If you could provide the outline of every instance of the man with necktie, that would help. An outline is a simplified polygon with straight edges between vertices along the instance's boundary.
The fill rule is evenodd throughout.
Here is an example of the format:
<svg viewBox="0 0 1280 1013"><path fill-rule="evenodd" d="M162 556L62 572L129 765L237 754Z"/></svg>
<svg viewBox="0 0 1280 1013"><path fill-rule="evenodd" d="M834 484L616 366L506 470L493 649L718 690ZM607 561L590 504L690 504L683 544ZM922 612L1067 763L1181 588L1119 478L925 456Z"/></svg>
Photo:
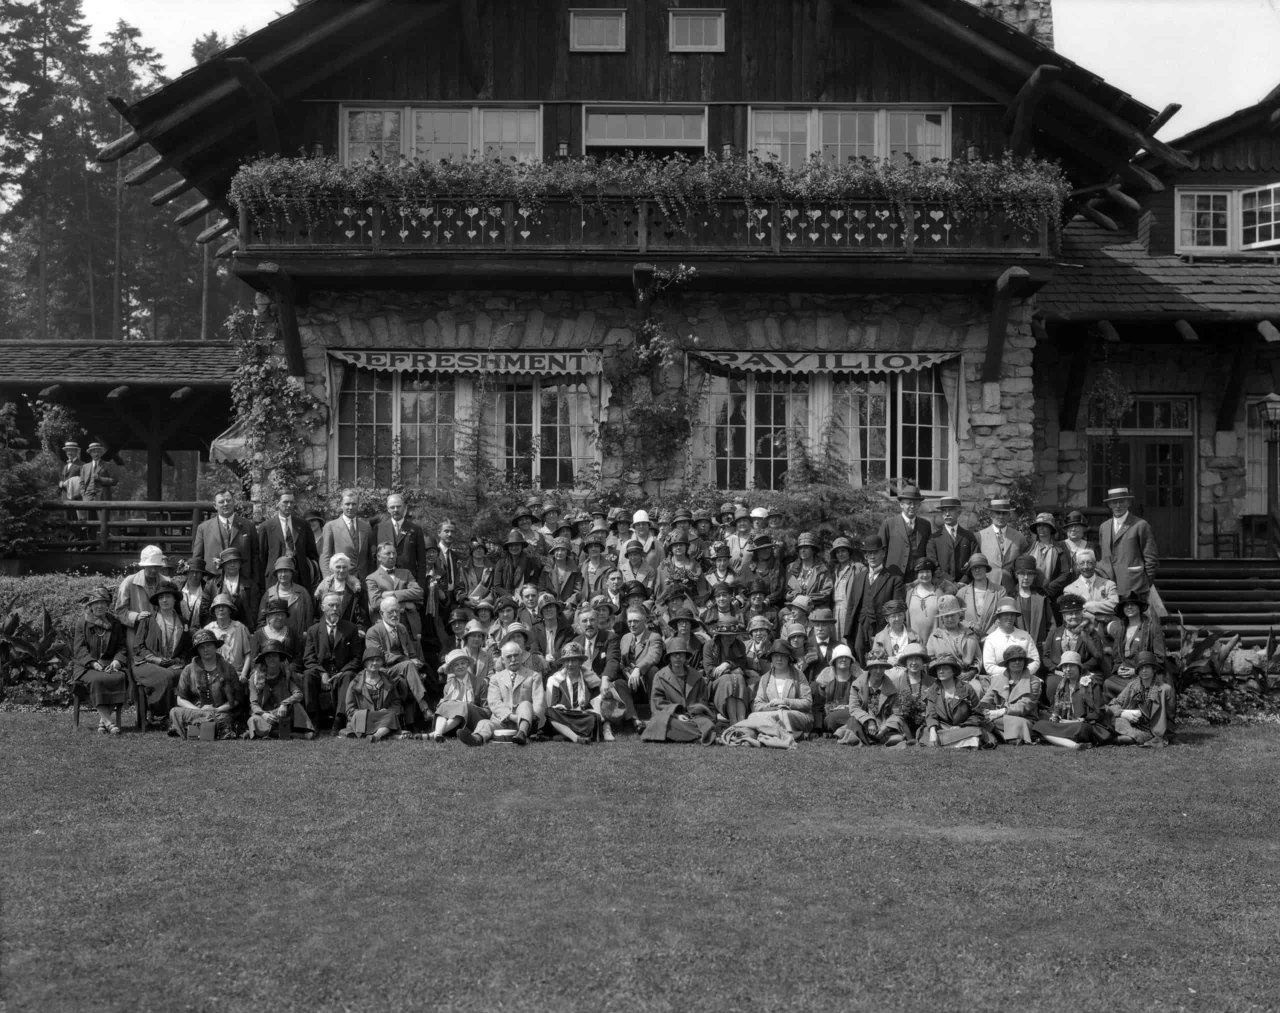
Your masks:
<svg viewBox="0 0 1280 1013"><path fill-rule="evenodd" d="M89 444L88 450L91 460L81 467L81 495L84 500L110 500L111 487L117 484L117 480L111 473L111 468L103 460L106 448L102 443L95 441Z"/></svg>
<svg viewBox="0 0 1280 1013"><path fill-rule="evenodd" d="M354 624L339 618L344 599L338 593L326 593L322 601L322 616L305 633L303 648L304 705L314 724L322 711L333 715L333 734L337 735L346 718L343 706L348 685L361 668L364 645Z"/></svg>
<svg viewBox="0 0 1280 1013"><path fill-rule="evenodd" d="M320 565L324 578L332 575L330 560L335 554L342 553L351 560L353 574L363 587L366 578L375 566L373 531L369 523L357 516L358 495L354 489L347 489L342 492L341 507L341 516L324 524L318 545Z"/></svg>
<svg viewBox="0 0 1280 1013"><path fill-rule="evenodd" d="M237 514L236 494L229 487L216 491L214 499L216 515L197 526L193 538L191 555L209 560L219 559L226 550L234 549L239 553L243 571L242 576L256 584L259 555L257 530L251 522ZM248 621L252 624L254 617L250 617Z"/></svg>
<svg viewBox="0 0 1280 1013"><path fill-rule="evenodd" d="M1113 580L1120 599L1132 594L1150 596L1153 590L1153 582L1159 563L1159 555L1152 530L1146 521L1132 513L1133 497L1127 486L1109 489L1104 502L1111 510L1112 517L1102 523L1099 530L1100 555L1098 562L1098 570ZM1157 614L1164 614L1157 599Z"/></svg>
<svg viewBox="0 0 1280 1013"><path fill-rule="evenodd" d="M958 523L961 501L954 497L944 497L938 505L942 516L942 522L933 532L926 546L925 555L937 564L937 575L956 584L965 582L969 579L967 564L970 557L977 549L977 539L973 533Z"/></svg>
<svg viewBox="0 0 1280 1013"><path fill-rule="evenodd" d="M977 532L978 551L986 557L990 566L988 579L1002 587L1006 596L1012 597L1016 591L1016 580L1013 573L1013 563L1018 557L1026 554L1029 547L1026 537L1009 524L1013 506L1008 499L996 498L990 501L991 524Z"/></svg>
<svg viewBox="0 0 1280 1013"><path fill-rule="evenodd" d="M420 526L408 518L404 497L396 492L386 498L386 516L380 519L374 531L375 546L390 541L396 548L395 568L409 571L418 584L425 587L425 536Z"/></svg>
<svg viewBox="0 0 1280 1013"><path fill-rule="evenodd" d="M457 532L456 523L447 517L441 521L438 529L439 567L444 578L451 601L455 600L459 591L465 592L463 572L466 561L452 545Z"/></svg>
<svg viewBox="0 0 1280 1013"><path fill-rule="evenodd" d="M922 496L916 485L903 485L898 494L899 512L883 521L878 533L885 545L885 566L896 567L904 575L916 559L925 554L925 547L931 537L931 524L918 516Z"/></svg>
<svg viewBox="0 0 1280 1013"><path fill-rule="evenodd" d="M308 589L314 589L320 578L318 550L310 527L295 515L296 496L288 489L279 492L276 515L263 521L257 528L258 552L257 565L260 587L265 587L271 575L275 560L285 556L293 560L297 582Z"/></svg>

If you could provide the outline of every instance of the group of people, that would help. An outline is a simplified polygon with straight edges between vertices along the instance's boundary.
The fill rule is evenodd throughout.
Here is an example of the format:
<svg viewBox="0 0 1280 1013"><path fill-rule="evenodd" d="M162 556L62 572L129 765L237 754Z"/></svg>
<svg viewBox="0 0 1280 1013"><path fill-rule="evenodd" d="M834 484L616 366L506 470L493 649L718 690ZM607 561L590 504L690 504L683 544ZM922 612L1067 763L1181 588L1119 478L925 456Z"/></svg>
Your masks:
<svg viewBox="0 0 1280 1013"><path fill-rule="evenodd" d="M119 708L135 688L151 716L179 736L314 736L455 738L469 745L557 736L583 744L638 733L644 740L790 746L798 739L827 734L848 745L974 747L1038 741L1074 749L1106 743L1164 745L1174 730L1176 696L1168 674L1154 576L1160 559L1149 526L1134 514L1128 489L1109 490L1110 514L1091 542L1084 514L1038 514L1026 535L1012 525L1008 500L989 501L990 524L973 533L960 524L960 500L943 498L936 526L920 516L921 492L906 485L878 530L865 535L795 532L779 513L727 502L715 513L680 509L658 516L617 508L565 514L555 502L532 501L514 513L504 545L458 541L458 525L445 519L432 537L407 515L404 497L393 494L375 523L359 517L356 492L344 492L339 518L296 517L294 495L281 493L274 516L256 525L239 515L230 489L215 496L216 515L196 529L190 557L177 563L151 545L118 589L90 594L75 632L75 680L99 711L99 730L117 733Z"/></svg>

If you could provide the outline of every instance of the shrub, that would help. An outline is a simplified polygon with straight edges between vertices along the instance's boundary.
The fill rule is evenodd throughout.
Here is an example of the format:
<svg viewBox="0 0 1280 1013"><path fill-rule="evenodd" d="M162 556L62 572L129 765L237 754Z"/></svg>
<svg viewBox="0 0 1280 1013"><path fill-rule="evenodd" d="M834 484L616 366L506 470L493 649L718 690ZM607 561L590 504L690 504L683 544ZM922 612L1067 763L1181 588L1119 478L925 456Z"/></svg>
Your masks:
<svg viewBox="0 0 1280 1013"><path fill-rule="evenodd" d="M59 465L53 458L40 453L30 460L24 460L19 450L26 443L18 435L15 404L7 403L0 408L0 557L20 557L35 553L38 540L47 528L48 519L41 502L55 497Z"/></svg>

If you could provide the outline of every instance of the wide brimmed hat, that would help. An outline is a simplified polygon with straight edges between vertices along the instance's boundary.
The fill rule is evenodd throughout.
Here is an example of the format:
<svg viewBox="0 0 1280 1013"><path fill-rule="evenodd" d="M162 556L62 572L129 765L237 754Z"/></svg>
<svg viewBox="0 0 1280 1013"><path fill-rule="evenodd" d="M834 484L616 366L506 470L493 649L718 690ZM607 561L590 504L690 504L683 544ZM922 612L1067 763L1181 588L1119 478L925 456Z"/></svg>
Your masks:
<svg viewBox="0 0 1280 1013"><path fill-rule="evenodd" d="M807 638L808 634L805 625L793 622L784 625L781 632L782 639L789 642L794 637L798 636Z"/></svg>
<svg viewBox="0 0 1280 1013"><path fill-rule="evenodd" d="M992 566L984 553L973 553L969 558L965 566L965 570L971 570L975 567L980 566L990 570Z"/></svg>
<svg viewBox="0 0 1280 1013"><path fill-rule="evenodd" d="M241 551L235 547L227 547L218 555L217 560L219 568L229 562L243 562L244 557Z"/></svg>
<svg viewBox="0 0 1280 1013"><path fill-rule="evenodd" d="M192 644L193 648L198 648L206 644L212 644L217 645L219 642L218 638L212 631L205 629L199 629L192 635Z"/></svg>
<svg viewBox="0 0 1280 1013"><path fill-rule="evenodd" d="M1060 612L1080 611L1084 609L1086 603L1084 598L1078 595L1070 593L1063 593L1057 600L1057 604Z"/></svg>
<svg viewBox="0 0 1280 1013"><path fill-rule="evenodd" d="M720 505L715 515L717 520L727 517L732 520L736 510L735 504L731 502L725 502Z"/></svg>
<svg viewBox="0 0 1280 1013"><path fill-rule="evenodd" d="M489 627L477 619L474 618L469 620L463 634L464 639L469 636L476 634L487 636Z"/></svg>
<svg viewBox="0 0 1280 1013"><path fill-rule="evenodd" d="M831 609L823 607L814 610L809 616L810 622L814 624L834 622L835 618L834 613Z"/></svg>
<svg viewBox="0 0 1280 1013"><path fill-rule="evenodd" d="M647 600L651 594L650 590L643 582L636 580L632 580L624 583L620 591L620 598L624 601L629 597L639 596Z"/></svg>
<svg viewBox="0 0 1280 1013"><path fill-rule="evenodd" d="M570 538L559 536L553 539L551 546L551 552L554 553L562 549L569 553L573 550Z"/></svg>
<svg viewBox="0 0 1280 1013"><path fill-rule="evenodd" d="M1108 490L1106 495L1103 500L1104 504L1120 500L1130 500L1134 498L1128 487L1115 487Z"/></svg>
<svg viewBox="0 0 1280 1013"><path fill-rule="evenodd" d="M884 616L903 614L907 611L905 603L898 599L890 599L882 606L881 611Z"/></svg>
<svg viewBox="0 0 1280 1013"><path fill-rule="evenodd" d="M723 582L716 585L712 592L712 598L722 595L731 596L734 594L735 588L726 582Z"/></svg>
<svg viewBox="0 0 1280 1013"><path fill-rule="evenodd" d="M965 611L965 607L958 597L954 595L942 595L939 599L937 613L939 617L948 615L963 614Z"/></svg>
<svg viewBox="0 0 1280 1013"><path fill-rule="evenodd" d="M197 572L203 574L211 573L203 556L193 556L186 561L183 569L185 573Z"/></svg>
<svg viewBox="0 0 1280 1013"><path fill-rule="evenodd" d="M882 537L876 533L863 540L863 550L868 553L883 550L887 547Z"/></svg>
<svg viewBox="0 0 1280 1013"><path fill-rule="evenodd" d="M694 519L692 512L687 508L682 507L676 509L671 519L672 523L679 523L683 521L692 523Z"/></svg>
<svg viewBox="0 0 1280 1013"><path fill-rule="evenodd" d="M761 594L767 596L771 594L772 588L769 582L763 579L755 579L750 584L748 588L748 595L753 596L757 594Z"/></svg>
<svg viewBox="0 0 1280 1013"><path fill-rule="evenodd" d="M1041 512L1036 515L1029 528L1034 532L1038 527L1045 526L1051 528L1054 538L1060 538L1062 533L1057 524L1053 514L1049 512Z"/></svg>
<svg viewBox="0 0 1280 1013"><path fill-rule="evenodd" d="M665 654L669 655L680 653L688 656L692 656L693 652L688 641L682 637L671 637L664 642Z"/></svg>
<svg viewBox="0 0 1280 1013"><path fill-rule="evenodd" d="M482 611L487 611L491 613L496 612L494 602L488 597L472 601L470 606L474 614Z"/></svg>
<svg viewBox="0 0 1280 1013"><path fill-rule="evenodd" d="M901 488L896 497L900 501L911 501L920 502L923 498L917 486L908 484Z"/></svg>
<svg viewBox="0 0 1280 1013"><path fill-rule="evenodd" d="M466 623L472 620L472 615L469 609L463 608L455 608L449 613L448 623L451 625L456 622L461 622Z"/></svg>
<svg viewBox="0 0 1280 1013"><path fill-rule="evenodd" d="M774 549L774 543L772 537L767 534L762 534L752 540L748 550L754 555L759 552L765 549Z"/></svg>
<svg viewBox="0 0 1280 1013"><path fill-rule="evenodd" d="M770 633L774 630L774 625L767 617L760 615L756 615L751 618L748 624L748 632L753 633L758 630L763 630Z"/></svg>
<svg viewBox="0 0 1280 1013"><path fill-rule="evenodd" d="M769 511L766 507L758 506L750 510L750 517L753 519L763 519L767 520L769 515Z"/></svg>
<svg viewBox="0 0 1280 1013"><path fill-rule="evenodd" d="M1032 556L1026 555L1016 557L1013 566L1013 570L1015 574L1027 572L1037 572L1037 568L1035 560Z"/></svg>
<svg viewBox="0 0 1280 1013"><path fill-rule="evenodd" d="M609 533L608 527L604 525L594 526L583 538L581 543L584 550L593 544L599 547L603 550L607 545L607 541Z"/></svg>
<svg viewBox="0 0 1280 1013"><path fill-rule="evenodd" d="M523 545L527 544L525 537L517 528L512 528L509 532L504 542L504 546L509 546L514 544Z"/></svg>
<svg viewBox="0 0 1280 1013"><path fill-rule="evenodd" d="M751 520L751 512L744 506L738 506L734 509L733 520L735 524L741 520Z"/></svg>
<svg viewBox="0 0 1280 1013"><path fill-rule="evenodd" d="M641 523L650 524L650 516L646 510L641 509L634 512L631 519L633 525Z"/></svg>
<svg viewBox="0 0 1280 1013"><path fill-rule="evenodd" d="M288 570L292 572L296 572L296 564L293 558L289 556L280 556L275 561L272 567L273 573L283 569Z"/></svg>
<svg viewBox="0 0 1280 1013"><path fill-rule="evenodd" d="M777 654L784 654L789 660L794 662L794 653L792 649L785 639L775 639L770 646L767 652L767 656L771 657Z"/></svg>
<svg viewBox="0 0 1280 1013"><path fill-rule="evenodd" d="M695 527L699 524L705 522L712 523L713 519L709 511L705 509L697 509L692 512L691 517L691 522Z"/></svg>
<svg viewBox="0 0 1280 1013"><path fill-rule="evenodd" d="M153 545L147 545L141 551L138 565L141 567L154 566L163 567L167 565L167 559L163 551L159 546Z"/></svg>
<svg viewBox="0 0 1280 1013"><path fill-rule="evenodd" d="M540 519L545 520L547 514L554 512L559 513L561 512L560 506L552 502L545 502L541 505L540 512Z"/></svg>
<svg viewBox="0 0 1280 1013"><path fill-rule="evenodd" d="M552 532L555 541L559 541L563 540L567 542L573 535L576 522L572 517L564 517ZM567 537L561 535L561 532L569 532Z"/></svg>
<svg viewBox="0 0 1280 1013"><path fill-rule="evenodd" d="M679 544L688 546L691 542L690 536L683 533L679 529L671 531L667 536L665 540L667 545L672 546Z"/></svg>
<svg viewBox="0 0 1280 1013"><path fill-rule="evenodd" d="M210 607L214 609L221 606L225 606L234 610L236 607L236 602L229 594L223 593L219 593L214 597Z"/></svg>
<svg viewBox="0 0 1280 1013"><path fill-rule="evenodd" d="M731 553L728 544L723 541L718 541L712 545L711 557L714 559L719 558L731 558Z"/></svg>
<svg viewBox="0 0 1280 1013"><path fill-rule="evenodd" d="M99 587L89 590L81 599L81 605L88 605L98 602L111 603L113 596L111 590L104 587Z"/></svg>
<svg viewBox="0 0 1280 1013"><path fill-rule="evenodd" d="M645 550L643 545L638 539L631 539L625 543L622 554L624 558L635 552L645 556Z"/></svg>
<svg viewBox="0 0 1280 1013"><path fill-rule="evenodd" d="M703 624L700 618L690 609L686 607L678 607L671 610L668 615L667 620L669 625L674 628L676 623L680 621L687 621L691 622L694 628L701 628Z"/></svg>
<svg viewBox="0 0 1280 1013"><path fill-rule="evenodd" d="M837 645L833 650L831 656L831 663L833 664L838 660L842 658L846 659L853 660L853 654L851 650L847 645L842 643Z"/></svg>
<svg viewBox="0 0 1280 1013"><path fill-rule="evenodd" d="M1002 661L1006 664L1013 660L1021 659L1028 660L1028 656L1027 652L1023 646L1019 644L1011 644L1005 648L1002 657Z"/></svg>
<svg viewBox="0 0 1280 1013"><path fill-rule="evenodd" d="M610 525L625 521L627 515L625 509L621 507L614 507L609 509L607 516L607 520Z"/></svg>
<svg viewBox="0 0 1280 1013"><path fill-rule="evenodd" d="M1129 604L1134 604L1139 607L1141 612L1145 613L1149 607L1149 600L1145 594L1131 593L1119 599L1114 610L1117 617L1124 618L1124 607Z"/></svg>
<svg viewBox="0 0 1280 1013"><path fill-rule="evenodd" d="M561 650L560 657L562 661L572 659L585 660L586 656L586 652L584 646L576 641L572 640L566 643Z"/></svg>
<svg viewBox="0 0 1280 1013"><path fill-rule="evenodd" d="M878 668L888 669L892 666L887 654L882 650L878 648L867 654L864 665L867 669Z"/></svg>
<svg viewBox="0 0 1280 1013"><path fill-rule="evenodd" d="M82 449L79 443L73 440L69 440L64 443L62 448L64 451L69 450L74 450L78 452Z"/></svg>
<svg viewBox="0 0 1280 1013"><path fill-rule="evenodd" d="M149 597L150 602L154 605L158 605L158 600L161 595L167 594L173 596L178 601L181 597L181 590L173 583L166 581L162 581L156 589Z"/></svg>
<svg viewBox="0 0 1280 1013"><path fill-rule="evenodd" d="M738 636L745 632L742 625L737 619L729 619L718 621L711 630L712 634L716 636L731 635Z"/></svg>
<svg viewBox="0 0 1280 1013"><path fill-rule="evenodd" d="M844 549L848 551L852 554L856 550L853 541L847 537L843 536L839 536L832 541L831 550L833 556L838 549Z"/></svg>
<svg viewBox="0 0 1280 1013"><path fill-rule="evenodd" d="M911 658L916 657L921 658L927 663L929 659L928 653L924 645L919 643L909 643L898 653L897 660L899 664Z"/></svg>
<svg viewBox="0 0 1280 1013"><path fill-rule="evenodd" d="M438 668L438 673L443 675L447 673L452 664L459 661L465 661L470 667L474 668L475 664L475 660L463 649L459 648L455 648L448 653Z"/></svg>
<svg viewBox="0 0 1280 1013"><path fill-rule="evenodd" d="M511 522L513 527L518 528L520 521L527 519L531 521L535 521L539 519L537 515L531 510L527 508L523 508L514 514ZM523 541L523 535L521 540Z"/></svg>
<svg viewBox="0 0 1280 1013"><path fill-rule="evenodd" d="M367 646L362 657L362 663L367 664L372 661L376 661L381 662L385 660L383 651L375 646Z"/></svg>
<svg viewBox="0 0 1280 1013"><path fill-rule="evenodd" d="M535 607L535 611L539 616L545 608L549 606L553 606L560 610L561 604L554 594L547 592L543 592L538 597Z"/></svg>
<svg viewBox="0 0 1280 1013"><path fill-rule="evenodd" d="M1000 598L996 610L996 615L1007 614L1021 615L1021 610L1017 603L1010 597Z"/></svg>
<svg viewBox="0 0 1280 1013"><path fill-rule="evenodd" d="M944 654L929 662L928 669L930 673L935 673L940 667L952 667L957 675L962 670L962 666L959 660L951 654Z"/></svg>
<svg viewBox="0 0 1280 1013"><path fill-rule="evenodd" d="M961 499L954 497L943 497L938 504L940 510L951 509L960 509L962 505Z"/></svg>
<svg viewBox="0 0 1280 1013"><path fill-rule="evenodd" d="M520 606L519 602L512 595L503 595L498 598L493 607L495 614L505 608L510 608L515 611L519 610Z"/></svg>
<svg viewBox="0 0 1280 1013"><path fill-rule="evenodd" d="M323 512L315 508L311 508L304 513L303 520L308 523L314 520L324 522L326 518Z"/></svg>
<svg viewBox="0 0 1280 1013"><path fill-rule="evenodd" d="M1083 665L1081 657L1076 651L1064 651L1059 660L1059 668L1069 664L1079 667Z"/></svg>
<svg viewBox="0 0 1280 1013"><path fill-rule="evenodd" d="M593 519L598 517L604 520L608 518L609 510L601 504L595 504L586 515L588 519Z"/></svg>
<svg viewBox="0 0 1280 1013"><path fill-rule="evenodd" d="M812 608L812 602L806 595L797 595L793 600L787 603L785 607L801 612L807 617L810 615Z"/></svg>
<svg viewBox="0 0 1280 1013"><path fill-rule="evenodd" d="M87 449L91 452L97 450L105 452L106 448L104 444L98 441L91 441L89 444Z"/></svg>

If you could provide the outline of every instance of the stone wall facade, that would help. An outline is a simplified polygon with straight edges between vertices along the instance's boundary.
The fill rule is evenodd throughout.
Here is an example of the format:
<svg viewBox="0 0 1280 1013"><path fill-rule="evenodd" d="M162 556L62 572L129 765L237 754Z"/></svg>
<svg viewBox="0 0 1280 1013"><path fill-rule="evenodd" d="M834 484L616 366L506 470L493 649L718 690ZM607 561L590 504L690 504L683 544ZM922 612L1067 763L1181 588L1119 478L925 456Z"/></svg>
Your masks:
<svg viewBox="0 0 1280 1013"><path fill-rule="evenodd" d="M970 0L977 6L1024 32L1038 41L1050 47L1054 46L1054 33L1052 9L1052 0Z"/></svg>
<svg viewBox="0 0 1280 1013"><path fill-rule="evenodd" d="M854 295L702 293L689 290L659 307L671 330L695 337L700 348L775 351L902 351L962 353L964 420L957 428L955 491L972 511L1005 490L1010 480L1034 471L1033 350L1029 302L1015 302L1010 312L1001 383L984 385L980 380L988 341L988 309L976 295L903 293ZM630 343L639 316L629 292L460 291L456 292L314 292L297 313L311 392L335 405L334 392L329 390L327 349L603 349L606 356ZM331 435L327 428L314 432L308 465L320 479L326 477ZM655 492L679 478L675 467L670 476L647 476L646 491ZM698 382L699 360L690 356L689 384ZM620 406L612 403L610 421L619 420ZM667 379L678 383L684 371L677 369Z"/></svg>

